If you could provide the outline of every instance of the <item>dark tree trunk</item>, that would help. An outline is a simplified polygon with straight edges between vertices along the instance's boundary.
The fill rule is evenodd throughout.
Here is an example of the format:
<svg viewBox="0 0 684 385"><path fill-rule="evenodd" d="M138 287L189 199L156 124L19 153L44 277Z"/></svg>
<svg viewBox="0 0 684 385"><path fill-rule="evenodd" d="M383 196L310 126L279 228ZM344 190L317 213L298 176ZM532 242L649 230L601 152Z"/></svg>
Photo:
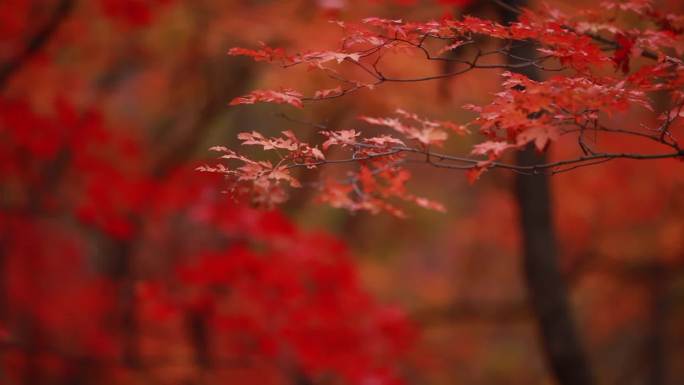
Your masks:
<svg viewBox="0 0 684 385"><path fill-rule="evenodd" d="M553 224L548 176L541 175L517 175L515 186L515 195L518 207L523 241L523 261L525 277L530 303L536 318L541 336L541 343L548 362L559 384L564 385L590 385L594 383L589 363L573 321L566 284L558 266L556 243ZM545 162L546 156L537 154L532 146L519 153L516 160L519 165L532 165Z"/></svg>
<svg viewBox="0 0 684 385"><path fill-rule="evenodd" d="M517 175L515 182L515 197L518 207L523 245L523 265L530 304L538 324L542 347L548 364L559 385L594 385L592 372L574 323L568 297L567 287L559 268L552 210L549 176L542 173L533 175ZM533 145L517 154L516 163L526 166L544 163L548 160L546 154L538 154ZM526 0L506 0L511 9L501 7L501 18L506 24L515 21L517 15L514 9L528 5ZM513 56L525 58L535 57L536 48L533 43L515 45L511 52ZM533 67L527 67L520 72L533 79L539 79L539 72ZM516 62L514 58L509 58L509 62Z"/></svg>
<svg viewBox="0 0 684 385"><path fill-rule="evenodd" d="M185 323L190 343L193 348L195 363L200 369L209 369L212 363L211 350L210 352L211 333L207 319L207 315L200 311L193 311L191 310L185 314Z"/></svg>

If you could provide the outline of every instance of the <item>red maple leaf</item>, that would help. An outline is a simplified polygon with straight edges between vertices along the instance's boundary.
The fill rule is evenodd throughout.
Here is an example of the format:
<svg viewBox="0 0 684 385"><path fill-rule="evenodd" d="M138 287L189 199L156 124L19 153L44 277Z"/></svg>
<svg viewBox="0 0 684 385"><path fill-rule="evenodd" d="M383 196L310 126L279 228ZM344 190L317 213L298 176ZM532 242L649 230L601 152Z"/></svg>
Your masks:
<svg viewBox="0 0 684 385"><path fill-rule="evenodd" d="M283 89L282 91L266 90L255 90L246 95L234 98L228 105L251 104L259 102L267 102L279 104L288 104L298 108L303 108L302 99L303 95L295 90L289 89Z"/></svg>

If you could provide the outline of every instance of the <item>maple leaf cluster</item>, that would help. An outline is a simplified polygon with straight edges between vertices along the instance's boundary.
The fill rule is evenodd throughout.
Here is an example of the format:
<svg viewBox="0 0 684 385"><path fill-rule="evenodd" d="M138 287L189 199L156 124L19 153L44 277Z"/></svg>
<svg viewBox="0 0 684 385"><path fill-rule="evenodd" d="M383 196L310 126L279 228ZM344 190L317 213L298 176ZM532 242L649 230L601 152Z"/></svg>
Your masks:
<svg viewBox="0 0 684 385"><path fill-rule="evenodd" d="M301 142L292 131L283 131L281 137L266 137L256 131L240 133L238 137L244 145L254 145L276 154L278 158L277 163L266 160L252 160L224 146L213 146L211 150L221 152L220 159L237 162L237 166L221 164L198 166L198 171L223 174L230 183L227 192L236 199L248 198L255 205L268 208L287 200L286 187L302 188L301 184L292 171L299 168L312 169L330 163L359 163L358 169L349 172L344 180L327 178L314 186L320 191L319 200L338 208L343 208L353 211L369 211L375 213L386 211L400 217L406 214L388 199L413 202L419 206L444 212L444 207L439 203L409 193L405 184L410 178L410 172L401 165L405 160L404 151L422 152L433 146L439 146L448 138L448 131L454 131L461 135L467 132L466 128L447 121L431 121L400 109L395 112L405 121L398 118L380 118L362 117L358 119L369 124L389 128L401 135L403 139L387 134L365 138L356 130L324 130L319 132L326 140L318 147ZM420 148L408 147L404 141L419 144ZM340 153L349 154L346 158L338 157Z"/></svg>
<svg viewBox="0 0 684 385"><path fill-rule="evenodd" d="M232 101L231 105L271 102L302 108L304 103L336 98L365 89L373 89L385 83L409 83L449 78L471 71L500 70L503 90L495 94L490 104L463 106L477 115L472 121L461 124L428 120L398 108L396 117L381 118L361 116L360 120L371 125L385 128L399 137L385 133L373 136L357 129L324 130L320 133L326 138L319 151L316 145L298 143L301 148L318 151L315 155L288 148L275 166L266 161L253 161L222 147L223 158L241 160L242 167L206 166L199 169L227 174L231 191L252 191L254 203L276 204L286 199L284 184L299 188L300 184L290 171L295 168L316 168L327 164L356 163L358 167L344 180L329 180L318 183L321 201L349 210L386 211L399 215L404 213L389 202L387 198L399 198L442 211L442 206L403 191L410 174L405 166L406 161L420 156L433 166L466 170L469 181L474 182L486 170L499 167L525 173L560 172L617 158L648 159L681 158L682 151L671 129L679 124L684 63L675 56L684 53L683 17L659 13L650 1L610 1L602 3L602 12L589 10L570 16L549 7L536 11L520 9L518 20L508 25L467 15L458 20L447 18L418 23L369 16L360 23L335 22L344 32L339 51L315 51L292 54L264 45L257 49L232 48L228 55L242 55L288 67L303 65L326 74L338 86L317 91L310 98L292 89L255 91ZM563 136L577 138L579 156L537 166L519 166L503 162L509 150L519 150L531 145L541 152ZM655 90L670 93L672 101L659 126L635 130L608 126L607 120L634 107L653 111L648 93ZM449 62L457 67L451 72L419 77L393 77L385 74L383 58L388 54L408 54L417 51L428 61ZM659 143L668 151L655 154L608 152L599 149L587 139L588 132L635 136ZM462 136L475 126L488 140L474 145L469 155L460 156L437 152L454 132ZM542 81L534 81L519 72L537 71L554 75ZM622 20L635 13L646 21L642 27L635 28ZM531 58L513 55L516 46L528 45L535 53ZM359 70L365 77L348 77L342 70L343 65ZM479 46L485 38L495 41L499 48L491 50ZM651 61L640 65L633 73L630 62L642 57ZM331 146L335 153L352 152L348 158L336 158L331 152ZM612 62L615 73L608 71Z"/></svg>
<svg viewBox="0 0 684 385"><path fill-rule="evenodd" d="M626 111L631 105L638 105L650 111L651 107L644 92L632 87L624 81L614 83L616 79L610 78L589 80L583 77L573 77L555 76L543 82L537 82L529 79L523 75L505 72L502 84L507 89L498 93L488 106L464 106L480 115L471 123L480 126L480 131L494 141L488 141L475 145L471 154L488 156L488 160L478 164L478 168L487 167L502 156L506 150L523 148L529 143L533 143L538 151L543 152L551 141L558 140L561 135L573 130L582 130L598 124L599 114L613 114Z"/></svg>

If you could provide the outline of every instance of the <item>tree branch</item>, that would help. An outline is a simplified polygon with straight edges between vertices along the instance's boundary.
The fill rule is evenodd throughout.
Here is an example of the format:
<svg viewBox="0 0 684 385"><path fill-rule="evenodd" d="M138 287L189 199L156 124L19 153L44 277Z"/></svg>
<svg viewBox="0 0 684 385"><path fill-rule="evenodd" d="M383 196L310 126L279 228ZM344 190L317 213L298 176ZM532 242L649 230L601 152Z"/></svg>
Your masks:
<svg viewBox="0 0 684 385"><path fill-rule="evenodd" d="M522 165L495 161L488 164L485 168L499 168L517 171L530 175L545 174L553 175L581 167L612 160L619 159L650 160L684 157L684 150L675 152L656 154L624 153L597 153L574 158L532 165ZM467 170L484 167L480 165L486 160L455 156L412 147L391 147L385 149L381 152L369 154L365 156L339 159L328 159L317 162L291 163L284 165L287 169L335 164L356 163L363 161L393 156L404 153L419 154L427 157L423 161L432 166L440 168ZM450 161L464 163L458 164L442 163L431 161L430 157L442 161ZM558 168L563 166L572 166L572 168Z"/></svg>

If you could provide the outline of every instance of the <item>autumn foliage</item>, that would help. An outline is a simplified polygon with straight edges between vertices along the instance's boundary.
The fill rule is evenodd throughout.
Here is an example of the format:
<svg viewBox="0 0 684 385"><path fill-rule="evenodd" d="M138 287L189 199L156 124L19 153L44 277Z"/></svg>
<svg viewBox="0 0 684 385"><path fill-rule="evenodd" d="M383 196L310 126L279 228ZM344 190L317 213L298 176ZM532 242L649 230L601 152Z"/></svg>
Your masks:
<svg viewBox="0 0 684 385"><path fill-rule="evenodd" d="M465 170L472 183L486 170L499 167L527 173L557 173L618 158L646 159L681 158L682 152L672 132L681 117L684 66L679 58L684 51L681 29L684 19L680 16L659 14L649 2L618 2L604 2L605 12L584 11L576 15L567 15L550 7L534 12L520 8L518 21L508 25L468 15L459 20L450 18L421 22L369 17L359 23L335 22L344 33L337 51L310 51L292 54L263 44L257 49L231 48L228 55L245 56L286 67L306 66L311 70L323 71L336 87L316 91L309 97L294 89L258 90L232 100L231 105L267 102L302 108L304 103L337 98L388 83L413 83L453 77L475 70L500 70L502 90L486 105L464 105L477 116L464 124L432 121L401 109L396 110L397 117L374 118L362 116L360 120L371 125L389 128L395 134L365 135L354 129L335 130L331 127L319 132L326 139L320 147L300 141L291 131L283 131L283 138L266 138L257 132L239 134L242 145L262 145L264 150L282 150L276 163L248 159L225 147L214 147L230 165L204 166L199 170L222 173L228 177L231 192L237 196L250 195L254 203L269 206L286 200L283 186L302 187L291 174L293 168L315 168L330 163L357 163L358 167L344 181L332 180L320 182L321 200L337 207L375 212L386 210L401 216L402 211L387 201L392 197L415 202L421 206L442 210L441 205L405 192L405 184L409 177L405 163L409 158L422 157L432 166ZM501 161L505 153L532 144L541 152L563 136L579 142L578 154L571 158L537 166L518 166ZM634 108L653 110L647 94L651 91L668 92L672 104L659 116L660 123L633 130L607 126L606 119ZM385 75L385 56L416 53L428 61L443 61L457 66L449 72L417 77ZM607 137L608 141L627 135L643 137L661 144L663 149L657 153L608 152L587 143L587 135ZM454 133L462 136L473 131L480 132L487 140L473 146L470 154L459 156L436 151ZM535 44L537 57L523 58L513 55L514 45ZM626 13L645 19L641 28L630 28L619 23ZM527 78L525 71L549 72L549 78L540 82ZM641 56L652 60L630 73L630 61ZM494 39L496 45L482 47L484 38ZM243 165L233 166L231 160L238 160ZM613 64L616 71L607 70Z"/></svg>
<svg viewBox="0 0 684 385"><path fill-rule="evenodd" d="M0 384L338 384L359 385L559 383L542 348L521 267L518 213L509 192L515 176L552 176L559 248L558 259L583 340L600 383L624 383L630 378L654 385L678 384L684 377L682 274L684 270L684 178L680 142L684 112L684 21L675 2L607 1L585 8L556 1L512 9L517 21L502 20L495 11L511 2L464 0L402 1L64 0L11 0L0 2ZM549 157L546 163L524 166L513 159L527 148ZM530 48L531 58L516 55L520 48Z"/></svg>

